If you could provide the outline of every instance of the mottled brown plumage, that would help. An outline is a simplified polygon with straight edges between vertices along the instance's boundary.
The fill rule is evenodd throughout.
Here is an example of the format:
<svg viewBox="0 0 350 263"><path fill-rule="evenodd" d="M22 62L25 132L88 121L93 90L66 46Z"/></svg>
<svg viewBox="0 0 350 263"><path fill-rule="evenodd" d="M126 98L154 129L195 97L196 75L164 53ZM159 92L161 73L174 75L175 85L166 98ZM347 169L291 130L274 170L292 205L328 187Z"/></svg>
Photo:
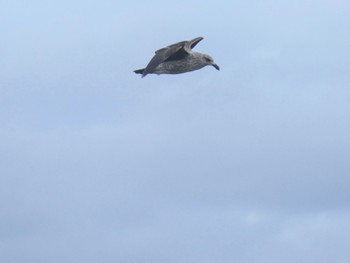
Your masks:
<svg viewBox="0 0 350 263"><path fill-rule="evenodd" d="M164 48L160 49L156 51L154 56L145 68L133 71L138 74L142 74L142 77L152 73L157 74L176 74L188 72L200 69L205 66L210 65L214 67L218 70L220 69L219 67L210 56L202 53L191 51L204 37L198 37L190 41L182 41L168 46Z"/></svg>

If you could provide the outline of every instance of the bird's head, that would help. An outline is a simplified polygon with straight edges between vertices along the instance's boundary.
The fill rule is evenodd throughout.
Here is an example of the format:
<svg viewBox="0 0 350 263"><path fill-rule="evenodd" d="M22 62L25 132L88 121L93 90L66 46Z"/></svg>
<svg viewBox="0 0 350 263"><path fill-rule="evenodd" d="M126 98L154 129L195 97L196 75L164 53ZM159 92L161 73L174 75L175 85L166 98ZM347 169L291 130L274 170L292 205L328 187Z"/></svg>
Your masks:
<svg viewBox="0 0 350 263"><path fill-rule="evenodd" d="M203 57L204 60L207 65L211 65L212 66L218 70L220 70L220 68L214 61L212 57L206 54L204 54Z"/></svg>

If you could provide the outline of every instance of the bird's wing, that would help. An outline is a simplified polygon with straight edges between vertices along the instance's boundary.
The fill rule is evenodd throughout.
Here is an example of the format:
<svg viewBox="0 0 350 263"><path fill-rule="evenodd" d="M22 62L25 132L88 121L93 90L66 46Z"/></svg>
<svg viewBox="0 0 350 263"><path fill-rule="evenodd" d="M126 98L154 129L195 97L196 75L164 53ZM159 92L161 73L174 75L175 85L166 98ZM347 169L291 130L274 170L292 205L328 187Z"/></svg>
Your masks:
<svg viewBox="0 0 350 263"><path fill-rule="evenodd" d="M194 48L203 38L204 37L199 37L189 41L183 41L173 45L176 45L181 44L181 48L166 59L165 61L169 61L178 60L183 58L190 54L192 52L192 48Z"/></svg>
<svg viewBox="0 0 350 263"><path fill-rule="evenodd" d="M181 50L183 50L184 47L187 41L183 41L168 46L164 48L160 49L156 51L154 56L148 64L145 69L143 73L143 76L147 75L149 73L153 70L160 64L162 63Z"/></svg>
<svg viewBox="0 0 350 263"><path fill-rule="evenodd" d="M193 49L202 39L203 41L203 37L198 37L192 40L187 42L186 48L188 48Z"/></svg>
<svg viewBox="0 0 350 263"><path fill-rule="evenodd" d="M164 48L160 49L156 51L154 56L148 64L143 72L142 76L144 77L145 76L153 70L160 64L166 61L177 60L181 59L185 57L190 53L192 48L199 42L203 39L203 37L199 37L189 41L182 41L168 46Z"/></svg>

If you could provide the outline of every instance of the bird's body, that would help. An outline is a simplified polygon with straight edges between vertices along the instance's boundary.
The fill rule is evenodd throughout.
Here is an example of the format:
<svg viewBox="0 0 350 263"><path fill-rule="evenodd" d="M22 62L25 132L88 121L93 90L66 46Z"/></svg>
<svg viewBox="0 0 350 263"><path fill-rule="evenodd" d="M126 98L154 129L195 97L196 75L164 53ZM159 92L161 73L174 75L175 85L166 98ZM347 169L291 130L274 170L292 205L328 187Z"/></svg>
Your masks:
<svg viewBox="0 0 350 263"><path fill-rule="evenodd" d="M200 69L208 64L202 62L200 54L193 52L190 57L189 55L181 59L164 61L155 68L153 73L160 74L177 74Z"/></svg>
<svg viewBox="0 0 350 263"><path fill-rule="evenodd" d="M159 74L178 74L192 71L200 69L208 65L214 66L219 71L219 66L215 64L212 58L208 55L197 52L192 51L192 49L197 43L203 39L201 36L190 41L182 41L158 50L154 53L156 53L149 63L146 68L133 71L136 73L142 74L142 78L143 77L150 73Z"/></svg>

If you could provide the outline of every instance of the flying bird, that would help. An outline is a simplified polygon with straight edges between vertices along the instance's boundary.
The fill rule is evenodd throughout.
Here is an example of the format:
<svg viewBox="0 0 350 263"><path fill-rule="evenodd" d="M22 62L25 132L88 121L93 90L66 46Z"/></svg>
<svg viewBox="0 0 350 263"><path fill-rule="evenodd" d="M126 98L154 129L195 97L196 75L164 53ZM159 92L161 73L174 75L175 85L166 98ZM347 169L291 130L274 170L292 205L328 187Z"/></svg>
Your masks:
<svg viewBox="0 0 350 263"><path fill-rule="evenodd" d="M138 74L142 74L142 77L144 77L148 74L175 74L184 73L200 69L208 65L212 66L218 70L220 70L219 66L215 63L212 57L206 54L196 52L192 50L204 37L198 37L194 39L189 41L182 41L168 46L160 49L156 51L154 56L145 68L133 71Z"/></svg>

